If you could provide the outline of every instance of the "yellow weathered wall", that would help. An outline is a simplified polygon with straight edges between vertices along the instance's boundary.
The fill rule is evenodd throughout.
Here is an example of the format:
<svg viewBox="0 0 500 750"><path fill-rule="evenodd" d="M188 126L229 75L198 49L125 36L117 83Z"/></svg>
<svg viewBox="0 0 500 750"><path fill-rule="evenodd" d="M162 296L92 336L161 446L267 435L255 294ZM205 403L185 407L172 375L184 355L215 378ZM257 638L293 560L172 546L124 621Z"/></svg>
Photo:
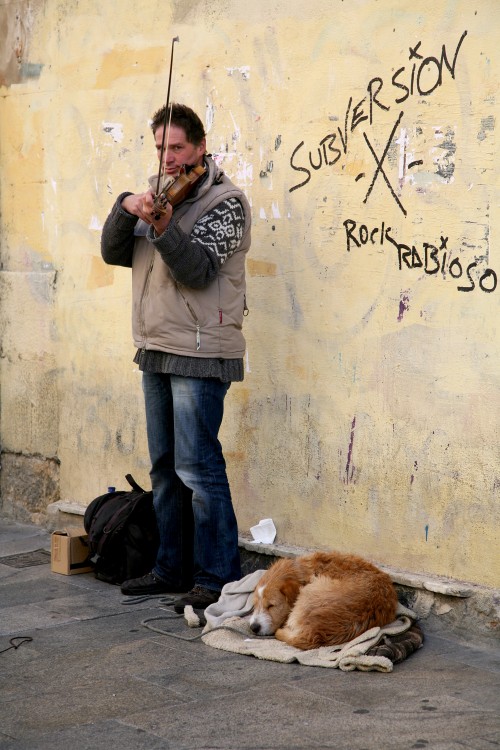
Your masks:
<svg viewBox="0 0 500 750"><path fill-rule="evenodd" d="M274 518L280 543L355 551L385 564L492 585L499 584L499 286L497 141L500 7L495 0L397 0L256 0L142 1L139 7L129 0L29 0L0 4L0 28L7 43L0 51L1 219L1 438L4 455L2 489L13 514L43 518L43 509L15 499L20 457L28 474L32 460L51 460L61 498L84 504L130 471L144 484L149 483L140 376L132 362L129 271L105 266L99 256L100 227L121 190L144 190L146 175L157 168L147 117L165 100L171 39L177 34L172 98L191 104L205 119L210 147L232 179L244 189L253 206L253 247L248 260L247 379L231 388L222 435L240 528L245 531L262 517Z"/></svg>

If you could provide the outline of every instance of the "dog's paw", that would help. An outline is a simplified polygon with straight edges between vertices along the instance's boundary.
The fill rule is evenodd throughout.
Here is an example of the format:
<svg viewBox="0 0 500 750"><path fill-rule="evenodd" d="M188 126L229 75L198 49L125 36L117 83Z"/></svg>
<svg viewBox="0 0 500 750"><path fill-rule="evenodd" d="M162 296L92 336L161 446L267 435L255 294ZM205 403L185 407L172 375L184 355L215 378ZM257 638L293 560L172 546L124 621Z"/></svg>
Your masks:
<svg viewBox="0 0 500 750"><path fill-rule="evenodd" d="M291 637L291 633L289 631L286 627L282 627L277 629L274 635L276 639L284 642L288 642L289 638Z"/></svg>

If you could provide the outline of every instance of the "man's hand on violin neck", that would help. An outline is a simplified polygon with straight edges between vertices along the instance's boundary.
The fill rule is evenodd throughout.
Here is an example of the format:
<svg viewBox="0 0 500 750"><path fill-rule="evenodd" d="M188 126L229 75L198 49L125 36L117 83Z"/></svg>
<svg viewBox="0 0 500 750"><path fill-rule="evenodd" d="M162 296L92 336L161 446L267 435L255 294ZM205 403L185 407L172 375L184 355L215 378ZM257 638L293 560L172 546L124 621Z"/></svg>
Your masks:
<svg viewBox="0 0 500 750"><path fill-rule="evenodd" d="M129 213L142 219L148 223L151 223L151 218L150 211L148 211L148 205L149 203L148 196L152 192L150 191L144 193L128 195L122 200L121 205L122 208ZM151 207L153 198L151 194Z"/></svg>
<svg viewBox="0 0 500 750"><path fill-rule="evenodd" d="M121 205L124 210L133 215L137 216L149 224L153 225L158 236L162 234L165 230L169 223L172 215L172 206L167 203L162 214L157 218L158 214L154 209L154 193L149 189L146 193L136 194L127 196L123 199Z"/></svg>

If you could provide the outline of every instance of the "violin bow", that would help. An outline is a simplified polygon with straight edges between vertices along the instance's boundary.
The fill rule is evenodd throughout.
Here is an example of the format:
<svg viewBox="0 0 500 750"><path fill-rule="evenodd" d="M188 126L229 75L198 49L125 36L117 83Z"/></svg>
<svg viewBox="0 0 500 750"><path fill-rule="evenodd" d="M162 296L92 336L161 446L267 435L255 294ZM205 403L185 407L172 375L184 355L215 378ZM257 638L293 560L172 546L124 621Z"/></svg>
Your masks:
<svg viewBox="0 0 500 750"><path fill-rule="evenodd" d="M163 131L160 155L158 176L156 194L158 196L160 192L161 177L163 169L163 159L167 127L168 113L170 109L170 117L171 119L172 108L170 104L170 92L173 66L174 46L175 42L179 42L179 37L177 36L172 39L171 52L170 67L168 83L167 96L165 108L165 113L163 125ZM168 137L167 139L167 147L168 145Z"/></svg>

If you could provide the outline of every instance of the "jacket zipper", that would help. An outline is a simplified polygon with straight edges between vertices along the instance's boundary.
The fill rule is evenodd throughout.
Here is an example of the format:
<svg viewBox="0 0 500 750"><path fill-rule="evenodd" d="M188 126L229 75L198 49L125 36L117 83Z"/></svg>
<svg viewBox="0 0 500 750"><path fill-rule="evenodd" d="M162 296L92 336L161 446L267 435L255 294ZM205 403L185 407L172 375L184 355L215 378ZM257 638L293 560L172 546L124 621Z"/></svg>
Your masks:
<svg viewBox="0 0 500 750"><path fill-rule="evenodd" d="M146 343L147 335L145 323L144 306L145 299L148 293L151 279L154 262L154 253L149 266L149 267L141 299L141 307L140 305L141 313L140 321L141 329L141 333L143 340L143 344L142 351L144 352L146 349Z"/></svg>
<svg viewBox="0 0 500 750"><path fill-rule="evenodd" d="M191 315L196 326L196 348L198 352L201 347L201 325L199 321L195 312L187 299L182 292L180 288L179 284L177 284L177 288L187 308Z"/></svg>

